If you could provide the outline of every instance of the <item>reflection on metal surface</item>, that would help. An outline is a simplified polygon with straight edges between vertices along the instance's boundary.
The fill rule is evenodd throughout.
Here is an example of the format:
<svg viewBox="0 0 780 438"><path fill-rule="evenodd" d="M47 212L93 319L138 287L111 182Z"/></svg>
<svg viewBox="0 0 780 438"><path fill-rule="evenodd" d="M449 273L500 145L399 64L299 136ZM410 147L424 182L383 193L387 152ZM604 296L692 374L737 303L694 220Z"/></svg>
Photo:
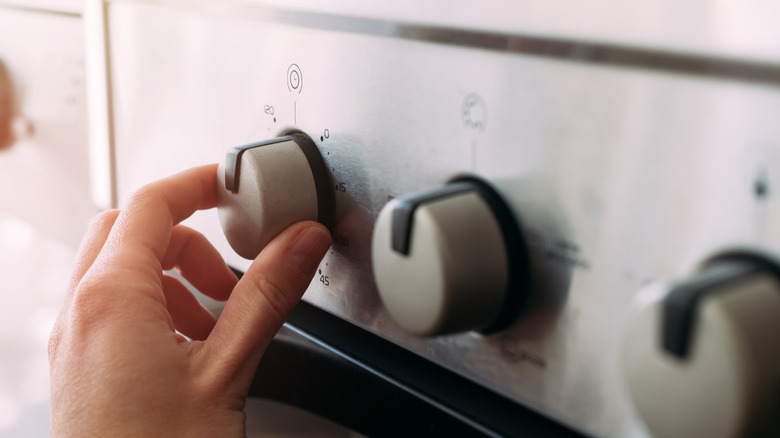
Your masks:
<svg viewBox="0 0 780 438"><path fill-rule="evenodd" d="M282 327L264 354L252 383L245 408L248 438L303 436L358 438L363 436L349 426L363 423L362 419L352 414L336 401L348 392L346 385L338 385L331 381L334 372L355 376L354 366L344 359L339 359L335 354L312 342L286 327ZM323 385L329 389L324 397L311 396L316 386Z"/></svg>
<svg viewBox="0 0 780 438"><path fill-rule="evenodd" d="M244 410L246 417L246 438L318 437L325 438L359 438L364 436L349 430L339 425L301 409L293 407L288 404L257 398L248 398Z"/></svg>

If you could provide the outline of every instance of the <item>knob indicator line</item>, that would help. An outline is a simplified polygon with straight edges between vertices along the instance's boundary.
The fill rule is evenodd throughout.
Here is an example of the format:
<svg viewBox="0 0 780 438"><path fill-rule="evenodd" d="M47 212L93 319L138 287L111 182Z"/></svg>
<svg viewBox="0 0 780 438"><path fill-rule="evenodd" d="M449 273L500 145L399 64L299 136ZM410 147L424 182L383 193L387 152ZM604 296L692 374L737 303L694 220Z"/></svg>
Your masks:
<svg viewBox="0 0 780 438"><path fill-rule="evenodd" d="M234 147L227 152L225 162L225 185L226 189L233 193L238 193L239 189L240 174L241 168L241 156L247 151L256 148L281 143L294 139L288 135L283 137L257 142L241 146Z"/></svg>
<svg viewBox="0 0 780 438"><path fill-rule="evenodd" d="M693 322L698 304L704 297L710 294L724 292L729 290L730 285L760 271L760 266L736 260L729 263L722 262L708 267L700 276L677 285L664 297L662 331L662 338L663 348L668 352L680 358L686 357L688 353Z"/></svg>
<svg viewBox="0 0 780 438"><path fill-rule="evenodd" d="M409 255L409 249L413 225L413 216L418 207L424 204L466 192L472 188L469 184L461 183L463 184L451 184L439 189L433 189L409 196L397 199L393 208L392 223L392 249L402 255Z"/></svg>

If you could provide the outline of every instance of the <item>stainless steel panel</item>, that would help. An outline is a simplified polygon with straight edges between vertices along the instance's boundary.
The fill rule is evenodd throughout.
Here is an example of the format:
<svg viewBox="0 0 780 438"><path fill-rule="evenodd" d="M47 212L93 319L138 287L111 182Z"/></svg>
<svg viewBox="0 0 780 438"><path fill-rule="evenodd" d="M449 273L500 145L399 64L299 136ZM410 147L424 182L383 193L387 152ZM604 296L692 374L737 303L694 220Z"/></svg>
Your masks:
<svg viewBox="0 0 780 438"><path fill-rule="evenodd" d="M110 57L119 199L146 182L191 166L222 159L226 148L269 137L290 126L306 131L316 140L337 181L347 189L339 192L336 241L304 299L378 333L430 359L587 433L606 436L643 436L647 434L630 407L618 368L617 349L623 322L636 291L650 280L679 277L695 262L721 247L753 245L773 252L780 249L780 232L769 225L780 207L773 186L780 176L780 89L775 80L758 80L748 72L759 65L744 64L747 75L698 74L649 61L646 69L618 62L580 62L576 57L481 49L475 44L446 44L385 33L320 29L313 25L275 23L266 9L231 5L206 9L116 1L109 9ZM509 331L489 337L472 334L426 339L409 336L396 326L380 304L370 271L369 246L374 217L390 197L440 184L461 172L488 177L507 197L520 216L531 250L536 281L534 310ZM245 269L249 263L234 254L226 244L214 211L197 214L189 223L206 234L232 265ZM296 90L286 83L289 68L299 68L303 85Z"/></svg>
<svg viewBox="0 0 780 438"><path fill-rule="evenodd" d="M629 2L618 0L493 0L474 3L461 0L404 0L386 1L332 0L325 2L317 0L229 0L216 2L207 0L107 0L112 3L127 1L174 5L179 8L204 10L211 14L232 13L247 17L272 17L277 21L284 18L319 26L331 26L330 19L340 24L355 18L379 21L386 28L401 24L416 28L442 27L541 37L554 41L559 40L587 41L627 47L638 47L775 63L780 59L780 47L775 43L780 37L780 29L776 24L776 17L780 15L780 4L772 1L754 0L733 1L689 0L683 4L674 0L633 0ZM294 10L296 17L288 16Z"/></svg>

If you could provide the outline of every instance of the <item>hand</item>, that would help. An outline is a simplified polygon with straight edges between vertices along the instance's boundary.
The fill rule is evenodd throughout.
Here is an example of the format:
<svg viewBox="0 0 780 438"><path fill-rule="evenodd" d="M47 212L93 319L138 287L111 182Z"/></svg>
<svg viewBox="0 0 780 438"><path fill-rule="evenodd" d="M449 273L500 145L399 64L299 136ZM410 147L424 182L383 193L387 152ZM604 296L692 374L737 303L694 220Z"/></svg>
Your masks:
<svg viewBox="0 0 780 438"><path fill-rule="evenodd" d="M81 247L67 296L51 337L49 350L51 374L51 436L245 437L243 408L251 379L265 349L301 297L332 240L324 226L314 222L301 222L280 233L260 254L239 282L210 243L198 232L177 224L197 210L215 207L216 165L211 165L190 170L142 188L131 197L125 210L104 212L93 222ZM162 273L174 267L202 293L219 300L229 300L218 322L178 280ZM175 330L194 340L189 341Z"/></svg>

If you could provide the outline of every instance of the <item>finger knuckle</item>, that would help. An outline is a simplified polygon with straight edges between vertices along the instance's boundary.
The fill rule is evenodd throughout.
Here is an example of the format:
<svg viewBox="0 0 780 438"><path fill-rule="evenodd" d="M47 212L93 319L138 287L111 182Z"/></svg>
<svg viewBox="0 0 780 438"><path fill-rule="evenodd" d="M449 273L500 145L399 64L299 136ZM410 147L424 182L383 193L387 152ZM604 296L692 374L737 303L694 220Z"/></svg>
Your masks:
<svg viewBox="0 0 780 438"><path fill-rule="evenodd" d="M110 209L102 211L95 216L92 220L90 224L90 229L101 229L109 225L113 225L119 215L120 211L116 209Z"/></svg>
<svg viewBox="0 0 780 438"><path fill-rule="evenodd" d="M138 208L142 208L147 205L156 201L160 195L159 190L155 188L154 183L148 184L141 187L130 195L127 201L126 208L128 210L132 210Z"/></svg>
<svg viewBox="0 0 780 438"><path fill-rule="evenodd" d="M114 296L109 292L113 289L112 285L99 281L83 280L76 289L70 306L66 315L68 325L72 328L79 329L90 330L107 319L109 315L116 311L118 303Z"/></svg>

